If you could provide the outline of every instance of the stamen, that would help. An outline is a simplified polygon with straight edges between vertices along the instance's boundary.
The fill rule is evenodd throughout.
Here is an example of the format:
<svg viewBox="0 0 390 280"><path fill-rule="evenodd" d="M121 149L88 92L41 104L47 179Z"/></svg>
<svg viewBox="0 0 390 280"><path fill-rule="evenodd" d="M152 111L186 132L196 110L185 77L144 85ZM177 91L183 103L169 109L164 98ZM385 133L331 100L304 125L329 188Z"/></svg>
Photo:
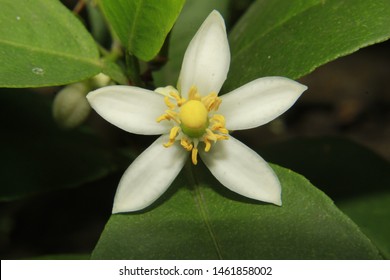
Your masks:
<svg viewBox="0 0 390 280"><path fill-rule="evenodd" d="M229 139L228 135L224 135L216 134L215 135L217 139L217 141L220 140L228 140Z"/></svg>
<svg viewBox="0 0 390 280"><path fill-rule="evenodd" d="M168 114L164 114L160 116L156 119L156 123L157 121L158 123L164 120L170 120L170 118Z"/></svg>
<svg viewBox="0 0 390 280"><path fill-rule="evenodd" d="M165 96L164 99L164 101L167 106L170 110L172 110L176 107L175 106L169 99L171 99L167 96Z"/></svg>
<svg viewBox="0 0 390 280"><path fill-rule="evenodd" d="M164 120L169 120L167 121L173 120L177 123L179 124L181 123L179 118L178 117L178 113L177 113L174 111L170 110L166 110L165 113L156 119L157 122L160 122Z"/></svg>
<svg viewBox="0 0 390 280"><path fill-rule="evenodd" d="M195 146L192 150L191 158L194 165L197 165L197 158L198 150Z"/></svg>
<svg viewBox="0 0 390 280"><path fill-rule="evenodd" d="M205 138L206 136L208 140L211 140L215 142L217 141L216 133L215 135L212 131L213 130L208 129L206 129L206 134Z"/></svg>
<svg viewBox="0 0 390 280"><path fill-rule="evenodd" d="M219 107L222 101L218 96L217 93L213 92L202 98L202 102L205 106L209 112L213 110L215 111L218 110Z"/></svg>
<svg viewBox="0 0 390 280"><path fill-rule="evenodd" d="M225 120L224 116L223 116L219 114L214 114L210 120L210 122L220 123L222 127L223 126L224 128L225 124Z"/></svg>
<svg viewBox="0 0 390 280"><path fill-rule="evenodd" d="M201 99L201 98L198 92L196 87L195 86L191 86L190 90L189 91L188 96L189 100L196 100L200 101Z"/></svg>
<svg viewBox="0 0 390 280"><path fill-rule="evenodd" d="M168 148L168 147L172 146L176 139L176 135L177 136L180 129L180 127L176 126L174 127L170 130L169 140L168 142L163 144L164 146L164 147Z"/></svg>
<svg viewBox="0 0 390 280"><path fill-rule="evenodd" d="M205 150L204 148L205 152L208 152L210 150L211 146L211 144L208 138L206 137L204 137L203 140L205 144Z"/></svg>
<svg viewBox="0 0 390 280"><path fill-rule="evenodd" d="M182 137L181 140L180 145L181 143L182 147L188 151L191 151L193 147L193 146L190 140L189 141L186 137Z"/></svg>
<svg viewBox="0 0 390 280"><path fill-rule="evenodd" d="M179 107L186 102L186 99L182 98L181 98L179 94L175 92L171 92L170 95L172 97L176 100L177 106Z"/></svg>
<svg viewBox="0 0 390 280"><path fill-rule="evenodd" d="M166 113L169 117L169 118L173 120L177 123L179 124L181 123L178 113L174 111L168 110L167 109Z"/></svg>
<svg viewBox="0 0 390 280"><path fill-rule="evenodd" d="M191 152L191 159L193 164L197 165L198 147L199 141L203 141L205 145L203 151L208 152L212 149L212 144L220 140L224 140L228 139L229 132L225 127L225 119L223 115L210 113L212 111L217 111L222 101L219 97L217 93L213 92L202 98L199 93L196 86L192 86L189 91L187 99L181 97L179 92L169 85L168 87L156 89L156 92L164 95L164 101L168 109L160 116L155 121L160 122L166 120L175 122L169 133L169 138L168 142L162 145L167 148L172 146L176 140L180 140L180 144L186 151Z"/></svg>

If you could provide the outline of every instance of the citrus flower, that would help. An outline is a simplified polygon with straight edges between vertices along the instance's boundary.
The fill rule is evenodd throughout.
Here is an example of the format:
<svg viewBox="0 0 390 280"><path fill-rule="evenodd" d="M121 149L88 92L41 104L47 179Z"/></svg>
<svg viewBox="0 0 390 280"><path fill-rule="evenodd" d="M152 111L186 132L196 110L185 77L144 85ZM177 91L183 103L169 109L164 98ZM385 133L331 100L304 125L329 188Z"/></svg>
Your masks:
<svg viewBox="0 0 390 280"><path fill-rule="evenodd" d="M257 79L219 98L218 94L227 76L230 63L230 53L224 21L218 11L213 11L203 23L191 41L185 53L178 82L178 89L169 86L153 91L132 86L109 86L90 92L86 97L94 110L109 122L126 131L137 134L150 135L161 135L154 143L135 159L121 178L114 200L113 213L137 211L150 205L165 192L183 167L188 157L196 166L199 156L209 170L224 186L241 195L257 200L281 205L281 187L277 177L269 165L255 152L229 134L233 130L248 129L262 125L274 119L291 107L307 87L287 78L279 77L266 77Z"/></svg>

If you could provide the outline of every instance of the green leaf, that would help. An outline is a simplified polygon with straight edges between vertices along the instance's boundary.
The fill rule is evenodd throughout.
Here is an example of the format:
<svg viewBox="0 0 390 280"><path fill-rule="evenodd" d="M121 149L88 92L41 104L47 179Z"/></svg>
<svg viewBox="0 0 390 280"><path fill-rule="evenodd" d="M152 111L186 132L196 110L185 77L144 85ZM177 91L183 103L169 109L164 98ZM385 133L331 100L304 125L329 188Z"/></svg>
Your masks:
<svg viewBox="0 0 390 280"><path fill-rule="evenodd" d="M279 207L250 200L234 194L223 187L200 166L196 168L198 182L190 185L182 180L184 176L179 177L164 196L151 207L142 213L112 215L92 255L93 259L263 259L377 259L381 256L368 238L364 236L353 222L335 207L330 199L301 176L291 171L277 166L273 166L282 184L283 207Z"/></svg>
<svg viewBox="0 0 390 280"><path fill-rule="evenodd" d="M212 10L217 9L226 19L228 5L229 1L227 0L212 1L206 0L187 0L172 30L169 41L169 51L167 64L159 71L154 73L154 77L156 81L156 86L176 85L185 51L195 33Z"/></svg>
<svg viewBox="0 0 390 280"><path fill-rule="evenodd" d="M128 80L124 73L124 71L119 65L114 62L109 60L110 59L103 59L102 62L103 62L103 66L102 73L106 74L107 75L112 79L118 83L123 85L127 85L128 84Z"/></svg>
<svg viewBox="0 0 390 280"><path fill-rule="evenodd" d="M59 189L79 186L86 183L103 177L122 168L127 160L106 147L92 132L80 129L69 131L61 130L54 122L51 115L51 101L50 96L44 96L26 91L20 92L14 89L3 90L0 95L0 117L3 121L0 142L0 201L7 201L22 198L26 196Z"/></svg>
<svg viewBox="0 0 390 280"><path fill-rule="evenodd" d="M33 258L30 259L34 260L88 260L90 259L90 255L88 254L57 254L55 255L45 255Z"/></svg>
<svg viewBox="0 0 390 280"><path fill-rule="evenodd" d="M335 137L318 137L314 138L299 138L270 145L261 149L261 155L268 160L292 169L303 174L313 183L333 199L338 207L347 214L378 247L386 258L390 258L390 196L389 192L390 180L390 163L367 148L352 141Z"/></svg>
<svg viewBox="0 0 390 280"><path fill-rule="evenodd" d="M97 74L100 70L99 54L96 46L92 38L77 18L58 1L36 0L32 1L16 0L1 0L0 19L0 87L38 87L65 84L82 80Z"/></svg>
<svg viewBox="0 0 390 280"><path fill-rule="evenodd" d="M240 20L229 35L232 57L230 70L227 81L224 86L224 92L229 91L258 77L275 75L289 77L294 79L302 76L312 71L317 67L341 56L349 54L363 47L388 39L390 35L390 1L386 0L371 1L361 0L300 0L294 1L276 0L272 1L262 0L257 0Z"/></svg>
<svg viewBox="0 0 390 280"><path fill-rule="evenodd" d="M358 224L361 229L377 246L381 251L382 254L388 259L390 259L390 191L373 194L368 196L364 196L345 201L338 204L341 210L345 212L349 217Z"/></svg>
<svg viewBox="0 0 390 280"><path fill-rule="evenodd" d="M350 140L337 137L300 137L298 138L269 145L260 149L260 154L268 161L284 166L306 176L313 184L321 189L337 203L345 198L349 198L376 192L381 192L387 190L390 185L390 163L367 148Z"/></svg>
<svg viewBox="0 0 390 280"><path fill-rule="evenodd" d="M148 61L155 57L161 48L168 33L171 29L184 4L184 0L163 0L157 1L135 0L130 1L126 0L119 0L115 1L107 0L100 0L101 7L109 22L122 42L131 53L144 61Z"/></svg>

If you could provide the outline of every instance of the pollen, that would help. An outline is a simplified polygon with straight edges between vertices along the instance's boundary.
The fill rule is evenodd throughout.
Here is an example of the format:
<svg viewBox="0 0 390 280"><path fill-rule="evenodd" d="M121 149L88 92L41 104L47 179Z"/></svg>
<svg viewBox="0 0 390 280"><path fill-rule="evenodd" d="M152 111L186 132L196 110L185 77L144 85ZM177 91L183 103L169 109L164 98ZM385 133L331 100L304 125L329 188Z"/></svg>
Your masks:
<svg viewBox="0 0 390 280"><path fill-rule="evenodd" d="M169 139L167 143L164 143L164 147L168 148L173 145L179 139L181 145L186 151L191 152L191 160L194 165L197 165L198 145L203 142L205 152L209 152L213 145L218 141L223 140L227 140L229 132L225 127L225 117L216 113L222 101L214 91L202 97L195 86L191 87L188 93L188 100L180 96L179 92L171 86L164 88L159 88L155 91L164 95L164 102L168 109L162 115L156 119L157 122L168 121L173 125L169 133Z"/></svg>

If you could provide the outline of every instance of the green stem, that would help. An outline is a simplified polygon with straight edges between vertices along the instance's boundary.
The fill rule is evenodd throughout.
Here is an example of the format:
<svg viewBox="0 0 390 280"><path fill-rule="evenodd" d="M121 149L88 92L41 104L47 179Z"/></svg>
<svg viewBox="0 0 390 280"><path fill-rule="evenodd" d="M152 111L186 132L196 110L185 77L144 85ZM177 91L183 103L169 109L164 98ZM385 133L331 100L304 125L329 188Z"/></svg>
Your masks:
<svg viewBox="0 0 390 280"><path fill-rule="evenodd" d="M131 54L126 52L126 67L127 75L130 81L131 85L143 87L143 83L140 76L140 68L139 61L135 56Z"/></svg>

